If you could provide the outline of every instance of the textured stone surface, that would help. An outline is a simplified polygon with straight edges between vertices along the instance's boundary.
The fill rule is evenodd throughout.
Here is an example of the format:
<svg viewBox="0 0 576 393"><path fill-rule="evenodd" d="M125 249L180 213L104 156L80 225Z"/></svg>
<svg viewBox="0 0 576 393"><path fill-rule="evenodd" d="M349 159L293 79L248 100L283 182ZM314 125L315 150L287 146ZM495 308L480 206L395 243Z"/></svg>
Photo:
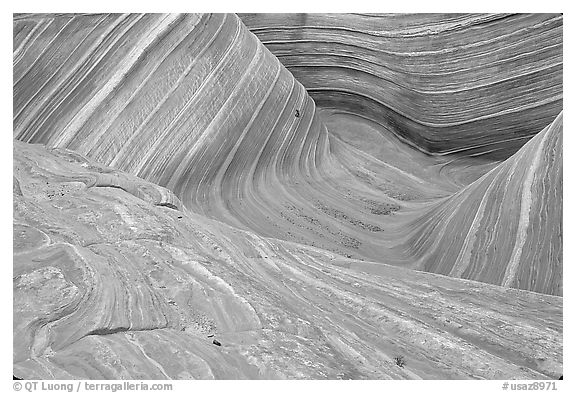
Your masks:
<svg viewBox="0 0 576 393"><path fill-rule="evenodd" d="M420 154L395 139L382 144L384 151L376 156L341 140L343 135L327 131L326 121L302 86L234 15L98 15L94 16L22 17L14 21L14 135L18 140L68 148L172 190L191 211L267 236L293 241L360 258L404 266L419 266L426 270L561 295L561 241L550 232L532 233L533 242L518 240L519 251L544 242L552 254L547 261L525 249L521 268L512 270L509 279L493 273L511 262L507 237L493 237L487 243L499 250L505 242L505 258L492 258L467 271L452 270L455 264L461 264L460 245L454 245L445 255L421 262L422 253L438 249L421 250L419 235L406 236L405 227L414 228L413 212L421 213L432 200L464 192L463 187L499 163L481 160L468 148L470 162ZM545 89L528 79L515 90L490 82L487 96L495 100L488 118L502 123L500 112L523 106L515 99L539 104L529 116L514 112L514 132L528 136L553 120L540 104L561 92L556 66L546 65L559 59L556 55L543 58L525 53L559 49L554 40L543 40L539 32L557 37L561 18L548 15L507 17L483 16L434 17L419 29L438 31L437 42L424 33L400 33L382 41L392 46L399 40L416 45L455 45L426 60L430 64L456 63L464 67L463 57L494 59L488 45L494 50L505 28L515 32L509 43L521 53L505 61L509 67L526 59L522 74L531 75L532 70L542 68L550 72ZM463 112L450 103L441 110L429 110L430 116L449 112L467 124L473 124L477 132L509 152L502 129L481 124ZM538 217L546 228L556 225L561 214L561 177L551 177L549 199L532 201L553 210ZM493 224L470 220L474 205L463 204L455 232L472 233ZM440 213L427 223L418 217L415 222L431 241L440 240L446 234L435 231L439 223L452 224L451 217ZM513 237L524 230L517 219L499 222L500 231ZM473 143L474 138L463 125L457 127L459 135L442 132L444 141L463 140ZM520 206L511 206L509 197L505 206L492 203L489 196L484 200L495 212L510 209L520 214ZM347 136L364 126L361 112L348 126ZM455 70L460 79L478 84L473 73ZM503 78L501 71L483 68L487 79ZM526 272L542 264L552 267L549 274ZM388 127L377 121L373 127L380 136L388 133ZM451 174L470 171L469 167L478 168L464 181ZM389 94L390 88L371 84L374 94ZM290 27L290 31L327 33L320 29ZM508 171L515 184L525 177L521 172ZM397 24L416 23L412 18L398 16ZM537 187L537 177L529 176L525 187ZM560 99L551 101L551 109L559 111ZM469 23L471 30L481 29L482 34L465 33ZM409 126L412 131L425 138L427 133ZM338 36L355 33L337 28ZM364 17L351 17L359 27ZM473 90L464 89L473 103ZM558 170L561 161L549 161ZM524 205L523 220L530 205ZM440 79L441 86L453 83ZM410 76L420 74L408 68Z"/></svg>
<svg viewBox="0 0 576 393"><path fill-rule="evenodd" d="M15 376L57 378L554 378L562 373L562 157L562 17L555 15L321 15L288 15L282 24L279 16L223 15L94 15L14 15L14 206ZM393 356L404 355L408 363L404 369L393 364ZM212 345L212 333L223 346Z"/></svg>
<svg viewBox="0 0 576 393"><path fill-rule="evenodd" d="M406 15L316 14L239 14L243 21L295 76L306 88L318 105L363 115L428 152L441 153L487 154L499 158L507 157L552 121L562 108L562 14L410 14Z"/></svg>
<svg viewBox="0 0 576 393"><path fill-rule="evenodd" d="M15 183L21 192L14 191L14 375L26 378L129 378L133 379L196 378L450 378L532 379L555 378L562 374L562 298L350 259L319 249L254 235L190 212L156 204L158 195L172 194L137 178L104 168L74 153L15 142ZM116 185L100 184L101 177L116 177ZM153 190L144 197L133 194L130 189ZM400 369L393 359L403 355L407 364ZM215 337L222 345L211 344Z"/></svg>
<svg viewBox="0 0 576 393"><path fill-rule="evenodd" d="M410 238L405 244L414 256L419 268L456 277L469 278L483 277L483 281L535 291L562 294L562 112L554 122L534 137L509 159L476 181L450 197L434 205L406 228Z"/></svg>

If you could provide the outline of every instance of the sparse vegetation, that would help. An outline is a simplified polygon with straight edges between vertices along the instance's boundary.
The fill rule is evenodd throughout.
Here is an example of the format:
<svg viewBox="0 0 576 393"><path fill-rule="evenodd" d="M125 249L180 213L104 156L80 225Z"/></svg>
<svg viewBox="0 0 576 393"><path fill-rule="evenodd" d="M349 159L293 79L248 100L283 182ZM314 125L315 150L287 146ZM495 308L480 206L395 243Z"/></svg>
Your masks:
<svg viewBox="0 0 576 393"><path fill-rule="evenodd" d="M394 361L396 365L402 368L406 365L406 362L404 356L400 355L398 355L394 357Z"/></svg>

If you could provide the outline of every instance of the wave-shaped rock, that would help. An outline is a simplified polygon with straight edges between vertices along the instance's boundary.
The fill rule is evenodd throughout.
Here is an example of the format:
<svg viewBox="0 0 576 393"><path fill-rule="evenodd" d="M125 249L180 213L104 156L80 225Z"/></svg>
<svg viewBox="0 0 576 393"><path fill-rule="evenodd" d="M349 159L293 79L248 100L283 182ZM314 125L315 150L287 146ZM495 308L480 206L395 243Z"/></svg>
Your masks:
<svg viewBox="0 0 576 393"><path fill-rule="evenodd" d="M276 16L263 16L260 27L251 15L241 15L255 37L236 15L26 14L14 16L14 327L15 375L36 378L537 378L562 375L562 298L562 279L562 98L561 15L287 16L281 27ZM407 357L407 368L393 364L395 355ZM222 346L212 345L213 333Z"/></svg>
<svg viewBox="0 0 576 393"><path fill-rule="evenodd" d="M15 33L20 56L15 55L14 78L14 137L22 141L72 149L106 165L110 165L171 189L189 209L234 225L279 238L317 245L346 254L376 256L383 250L378 244L379 218L368 211L371 206L400 206L379 190L374 191L349 174L350 167L366 168L366 161L384 169L377 177L394 189L395 195L446 195L446 190L432 182L406 178L401 171L333 143L306 90L243 25L235 15L100 15L59 17L47 22L45 18L17 19L14 30L23 30L22 23L30 24L28 35ZM334 150L345 150L347 163L344 169ZM357 198L365 200L363 209L358 212ZM33 23L49 26L45 29L32 27ZM43 77L49 69L53 78Z"/></svg>
<svg viewBox="0 0 576 393"><path fill-rule="evenodd" d="M423 261L423 253L440 252L437 247L445 232L432 233L436 220L450 222L453 216L460 220L455 230L465 233L478 230L478 223L456 214L447 218L438 213L428 224L424 214L404 247L416 250L409 257L390 246L398 242L396 233L404 232L402 211L411 212L418 201L447 196L458 189L437 175L406 169L363 153L330 134L307 92L263 45L232 15L71 15L50 18L36 17L15 19L14 92L14 135L19 140L73 149L106 165L111 165L171 189L190 210L265 235L320 247L346 255L411 266L414 254L424 269L491 282L503 282L548 293L560 293L558 257L547 258L553 269L545 277L541 274L517 272L531 277L519 281L495 279L487 264L469 273L453 271L453 265L462 263L458 244L442 256ZM509 18L459 16L454 28L436 27L446 33L464 35L466 24L486 19L509 25ZM539 100L544 95L505 90L505 94L517 94L525 100ZM538 255L527 255L524 264L529 271L540 263ZM547 243L558 256L559 241L549 237ZM440 53L456 61L461 52L444 50ZM515 116L524 124L540 124L532 117ZM454 197L451 204L461 203L461 210L470 212L467 202ZM471 47L480 50L487 44L479 36ZM557 26L559 20L548 16L543 26ZM553 227L557 213L541 218ZM546 197L555 198L553 205L561 202L556 191ZM114 185L117 180L109 177L100 181ZM494 132L486 131L482 135L492 139ZM389 39L410 38L403 33ZM519 50L530 45L514 43ZM558 80L549 77L554 90ZM421 251L432 241L435 247ZM420 38L427 35L421 32L412 34ZM422 232L429 240L418 240ZM533 16L522 23L534 23ZM158 202L178 206L169 200ZM464 140L473 140L463 131ZM523 177L509 172L516 179Z"/></svg>
<svg viewBox="0 0 576 393"><path fill-rule="evenodd" d="M255 235L187 211L174 210L139 197L124 187L98 187L102 173L113 174L136 189L153 189L166 196L171 193L145 181L103 167L72 152L60 149L52 150L15 141L13 170L21 191L14 194L14 375L28 379L117 379L306 378L384 378L407 379L427 378L554 379L562 374L562 298L345 258L321 249ZM404 357L404 367L397 366L397 357Z"/></svg>
<svg viewBox="0 0 576 393"><path fill-rule="evenodd" d="M306 88L318 105L364 116L428 152L440 154L454 153L484 155L499 159L508 157L553 120L562 108L562 15L552 14L408 14L372 15L350 14L239 14L243 21L295 76Z"/></svg>
<svg viewBox="0 0 576 393"><path fill-rule="evenodd" d="M344 255L405 266L418 266L426 270L561 295L561 242L556 229L532 235L534 242L521 240L522 264L505 277L489 268L494 264L504 268L517 259L508 249L491 263L469 263L471 248L459 249L475 239L457 236L447 243L449 232L437 229L450 224L459 234L489 231L495 222L503 236L487 244L504 243L510 234L526 232L525 222L498 218L509 210L519 218L526 215L527 205L510 205L512 194L492 203L487 195L481 210L492 218L481 223L469 216L487 182L466 187L445 173L467 172L472 165L475 178L498 164L478 165L478 155L490 151L510 151L508 126L524 143L561 103L561 57L557 52L562 19L554 15L381 17L369 16L310 16L279 29L255 28L251 16L242 18L286 64L286 59L269 40L277 34L301 34L303 44L310 44L309 34L344 41L331 50L336 54L348 47L350 37L361 39L367 51L350 53L364 65L367 52L384 56L373 72L389 63L397 69L380 80L409 81L399 92L406 95L415 86L429 86L426 94L448 102L439 107L422 99L408 101L419 105L397 111L422 115L420 123L438 123L438 130L427 132L414 125L406 126L421 150L431 147L423 138L446 147L445 152L464 150L473 164L453 164L453 157L430 157L396 141L381 142L384 150L375 156L341 138L365 126L358 121L347 123L340 116L337 121L350 129L341 135L327 130L325 117L303 87L234 15L100 15L19 16L14 22L14 137L19 140L69 149L172 190L175 196L154 197L160 202L179 208L178 198L189 210L259 234L318 247ZM288 67L307 84L311 78L335 91L331 84L355 82L356 88L400 105L392 88L355 78L335 77L323 67L306 66L315 56L301 56L290 40L278 47L293 52L305 70L316 70L308 76ZM536 188L540 179L504 164L487 176L507 172L490 190L499 193L513 183ZM534 200L540 206L561 206L561 178L553 177L549 192ZM422 215L414 222L412 213L425 211L420 204L458 193L433 213ZM557 228L560 209L540 214L541 228ZM558 159L541 161L542 171L561 169ZM345 105L335 105L360 119L373 116ZM384 135L390 130L379 116L373 134ZM535 68L547 74L545 86L532 79ZM313 86L307 86L319 102L326 103ZM531 165L518 151L512 160ZM527 252L533 248L554 251L542 261L544 251ZM533 271L542 264L551 268L546 274ZM387 30L370 30L368 26L380 26L390 21ZM323 28L344 22L358 27ZM113 185L119 180L108 176L99 180ZM488 105L475 98L478 94L493 101ZM504 88L512 79L518 82L517 88ZM262 17L263 22L273 24L275 17ZM451 93L459 85L464 97ZM493 69L485 65L501 57ZM453 165L452 172L435 169ZM422 53L426 42L435 47ZM517 112L528 105L533 108L527 112ZM483 120L501 124L488 127ZM505 78L503 69L514 68ZM425 82L434 74L434 84ZM458 133L446 132L448 125ZM364 102L355 95L354 102Z"/></svg>
<svg viewBox="0 0 576 393"><path fill-rule="evenodd" d="M411 239L406 242L419 268L456 277L476 279L501 285L560 295L562 291L562 127L562 112L553 122L528 142L515 154L503 163L454 195L439 203L407 226Z"/></svg>

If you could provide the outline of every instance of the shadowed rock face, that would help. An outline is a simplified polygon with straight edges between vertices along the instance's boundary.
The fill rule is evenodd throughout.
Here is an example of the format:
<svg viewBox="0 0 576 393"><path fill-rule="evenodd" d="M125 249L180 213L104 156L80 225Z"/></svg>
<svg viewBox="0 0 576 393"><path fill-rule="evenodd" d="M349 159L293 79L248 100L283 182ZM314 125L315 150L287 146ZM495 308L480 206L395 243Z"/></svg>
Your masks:
<svg viewBox="0 0 576 393"><path fill-rule="evenodd" d="M316 248L254 235L190 212L157 204L160 194L178 204L170 192L135 177L103 167L72 152L14 142L14 172L22 194L14 194L14 375L26 378L162 379L219 378L454 378L529 379L558 378L562 373L562 298L350 259ZM403 356L407 364L401 368L394 363L395 356ZM150 191L135 196L133 189ZM109 177L117 179L113 186L106 182Z"/></svg>
<svg viewBox="0 0 576 393"><path fill-rule="evenodd" d="M562 17L554 15L427 15L423 16L289 15L281 27L278 16L223 15L61 15L15 15L14 20L14 207L15 375L35 378L557 378L562 372L562 299L551 295L562 295ZM394 365L395 355L405 355L407 367Z"/></svg>
<svg viewBox="0 0 576 393"><path fill-rule="evenodd" d="M458 152L469 154L487 154L496 158L505 158L512 154L532 136L548 125L562 109L562 16L555 14L521 14L517 15L457 14L366 15L354 14L240 14L242 21L280 60L306 88L318 105L364 116L428 152L443 154Z"/></svg>

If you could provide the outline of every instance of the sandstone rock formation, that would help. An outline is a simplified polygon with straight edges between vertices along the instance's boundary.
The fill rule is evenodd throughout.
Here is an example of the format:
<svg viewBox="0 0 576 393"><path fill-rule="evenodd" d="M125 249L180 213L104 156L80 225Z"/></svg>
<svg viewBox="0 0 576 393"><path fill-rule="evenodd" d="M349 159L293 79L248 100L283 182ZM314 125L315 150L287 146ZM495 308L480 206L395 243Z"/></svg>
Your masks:
<svg viewBox="0 0 576 393"><path fill-rule="evenodd" d="M247 15L23 14L14 16L14 256L15 376L34 378L555 378L562 374L562 175L562 17L557 15L320 15ZM408 359L404 369L393 364L396 354Z"/></svg>
<svg viewBox="0 0 576 393"><path fill-rule="evenodd" d="M410 238L406 243L420 268L456 277L475 279L481 277L482 281L540 292L562 294L562 112L555 121L534 137L509 159L476 181L450 197L435 205L407 226L407 234Z"/></svg>
<svg viewBox="0 0 576 393"><path fill-rule="evenodd" d="M397 379L436 378L544 379L562 376L562 298L345 258L324 250L255 235L176 207L177 200L170 192L135 177L103 167L73 152L14 142L15 183L20 191L14 193L14 375L26 378L162 379L219 378L393 378ZM404 368L397 367L392 358L401 354L407 360ZM161 194L175 202L173 207L158 203ZM212 335L223 345L214 346ZM136 195L132 190L147 190Z"/></svg>
<svg viewBox="0 0 576 393"><path fill-rule="evenodd" d="M421 14L399 15L325 14L240 14L243 21L301 82L318 105L365 116L427 152L440 154L459 153L507 157L551 122L562 109L562 15L552 14L465 14Z"/></svg>

